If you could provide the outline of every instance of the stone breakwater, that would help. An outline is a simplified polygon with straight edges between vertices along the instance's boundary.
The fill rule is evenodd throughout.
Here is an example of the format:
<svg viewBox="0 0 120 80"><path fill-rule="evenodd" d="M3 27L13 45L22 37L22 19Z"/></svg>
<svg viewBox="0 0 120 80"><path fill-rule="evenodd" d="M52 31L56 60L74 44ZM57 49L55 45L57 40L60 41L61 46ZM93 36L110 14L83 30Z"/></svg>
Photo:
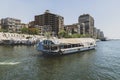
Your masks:
<svg viewBox="0 0 120 80"><path fill-rule="evenodd" d="M37 43L43 36L35 35L19 34L17 33L5 33L1 32L0 35L0 44L3 45L33 45Z"/></svg>

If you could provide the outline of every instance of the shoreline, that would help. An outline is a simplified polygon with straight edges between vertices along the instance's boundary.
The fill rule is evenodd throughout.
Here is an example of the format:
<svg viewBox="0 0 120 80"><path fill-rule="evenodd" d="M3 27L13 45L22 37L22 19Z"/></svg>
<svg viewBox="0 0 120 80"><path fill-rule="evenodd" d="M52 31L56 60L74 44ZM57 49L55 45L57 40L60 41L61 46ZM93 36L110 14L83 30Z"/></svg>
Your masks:
<svg viewBox="0 0 120 80"><path fill-rule="evenodd" d="M35 35L22 34L14 33L6 33L0 32L0 45L33 45L37 43L42 37L43 39L43 36Z"/></svg>

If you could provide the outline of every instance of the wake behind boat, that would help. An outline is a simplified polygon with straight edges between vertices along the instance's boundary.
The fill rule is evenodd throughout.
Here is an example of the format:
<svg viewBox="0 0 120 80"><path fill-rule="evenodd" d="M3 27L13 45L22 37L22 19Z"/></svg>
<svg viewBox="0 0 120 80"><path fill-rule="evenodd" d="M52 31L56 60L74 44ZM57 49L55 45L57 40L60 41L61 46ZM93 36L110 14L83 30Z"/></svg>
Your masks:
<svg viewBox="0 0 120 80"><path fill-rule="evenodd" d="M95 49L96 43L96 41L94 39L90 38L67 38L65 39L45 39L40 41L37 45L37 50L42 52L43 54L54 55L60 55L73 53L83 51L94 49Z"/></svg>

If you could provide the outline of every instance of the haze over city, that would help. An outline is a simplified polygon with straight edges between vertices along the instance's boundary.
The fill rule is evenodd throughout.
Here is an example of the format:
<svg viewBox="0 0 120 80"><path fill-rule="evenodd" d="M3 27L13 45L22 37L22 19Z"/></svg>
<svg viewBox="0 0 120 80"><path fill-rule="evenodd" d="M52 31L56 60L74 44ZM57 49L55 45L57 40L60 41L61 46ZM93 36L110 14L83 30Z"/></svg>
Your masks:
<svg viewBox="0 0 120 80"><path fill-rule="evenodd" d="M1 12L0 15L0 19L3 18L9 17L21 19L21 21L25 23L29 23L30 21L34 20L34 16L37 15L44 13L45 10L50 10L50 12L57 14L58 14L64 17L64 21L65 25L70 24L77 23L78 21L78 17L83 14L90 14L93 18L94 16L95 23L95 27L102 30L104 33L106 37L111 38L120 38L119 29L120 31L120 23L119 25L120 17L119 19L120 10L118 9L120 6L119 7L120 1L118 0L90 0L92 1L84 0L61 0L57 1L51 0L18 0L9 0L11 1L5 0L1 0L0 4L0 8Z"/></svg>

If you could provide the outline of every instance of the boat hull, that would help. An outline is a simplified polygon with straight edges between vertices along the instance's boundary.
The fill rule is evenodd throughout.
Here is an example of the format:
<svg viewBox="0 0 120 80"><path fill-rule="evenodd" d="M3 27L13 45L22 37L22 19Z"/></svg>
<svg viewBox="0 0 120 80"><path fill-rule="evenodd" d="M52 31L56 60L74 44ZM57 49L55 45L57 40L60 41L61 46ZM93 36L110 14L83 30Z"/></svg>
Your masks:
<svg viewBox="0 0 120 80"><path fill-rule="evenodd" d="M59 51L42 51L41 50L42 54L47 55L60 55L71 54L75 53L80 52L91 50L94 50L95 48L95 46L91 46L91 47L77 48L65 49L62 50L62 49Z"/></svg>

